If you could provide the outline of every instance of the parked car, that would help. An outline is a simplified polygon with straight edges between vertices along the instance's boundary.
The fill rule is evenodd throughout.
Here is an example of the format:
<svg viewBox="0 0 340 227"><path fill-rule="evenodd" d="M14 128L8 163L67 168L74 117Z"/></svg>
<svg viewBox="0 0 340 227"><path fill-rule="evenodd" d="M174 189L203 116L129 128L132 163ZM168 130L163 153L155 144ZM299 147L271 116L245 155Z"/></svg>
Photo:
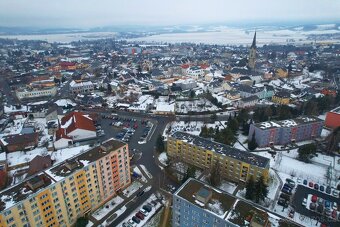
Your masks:
<svg viewBox="0 0 340 227"><path fill-rule="evenodd" d="M144 190L137 193L138 198L139 197L143 195L144 195Z"/></svg>
<svg viewBox="0 0 340 227"><path fill-rule="evenodd" d="M317 212L321 213L322 214L324 210L324 206L321 204L320 203L317 207Z"/></svg>
<svg viewBox="0 0 340 227"><path fill-rule="evenodd" d="M137 226L137 223L130 219L130 221L129 219L127 223L129 224L129 225L134 227Z"/></svg>
<svg viewBox="0 0 340 227"><path fill-rule="evenodd" d="M323 198L319 197L318 196L317 203L319 204L323 204Z"/></svg>
<svg viewBox="0 0 340 227"><path fill-rule="evenodd" d="M327 200L325 200L325 208L326 208L330 209L331 207L331 202Z"/></svg>
<svg viewBox="0 0 340 227"><path fill-rule="evenodd" d="M290 200L290 195L283 193L281 193L280 196L280 198L282 198L288 201Z"/></svg>
<svg viewBox="0 0 340 227"><path fill-rule="evenodd" d="M307 198L304 198L302 202L302 206L306 206L307 204Z"/></svg>
<svg viewBox="0 0 340 227"><path fill-rule="evenodd" d="M320 185L319 189L322 193L323 192L325 191L325 187L322 185Z"/></svg>
<svg viewBox="0 0 340 227"><path fill-rule="evenodd" d="M138 217L134 216L133 215L132 219L135 223L139 224L141 221Z"/></svg>
<svg viewBox="0 0 340 227"><path fill-rule="evenodd" d="M339 197L339 192L337 190L333 190L332 195L337 198Z"/></svg>
<svg viewBox="0 0 340 227"><path fill-rule="evenodd" d="M329 186L327 186L325 191L326 191L327 194L331 194L331 187Z"/></svg>
<svg viewBox="0 0 340 227"><path fill-rule="evenodd" d="M314 188L315 190L319 190L319 185L318 184L314 184Z"/></svg>
<svg viewBox="0 0 340 227"><path fill-rule="evenodd" d="M317 198L319 198L315 195L313 195L311 199L312 202L315 203L317 202Z"/></svg>
<svg viewBox="0 0 340 227"><path fill-rule="evenodd" d="M277 203L282 206L286 208L288 207L289 203L288 201L282 198L279 198L278 202Z"/></svg>
<svg viewBox="0 0 340 227"><path fill-rule="evenodd" d="M140 211L145 217L148 216L148 211L144 210L146 209L141 208Z"/></svg>
<svg viewBox="0 0 340 227"><path fill-rule="evenodd" d="M332 205L333 210L338 210L338 207L336 202L333 202L333 207Z"/></svg>
<svg viewBox="0 0 340 227"><path fill-rule="evenodd" d="M333 211L329 208L325 208L325 213L327 216L331 216L332 212Z"/></svg>
<svg viewBox="0 0 340 227"><path fill-rule="evenodd" d="M303 184L306 185L307 185L308 181L307 180L303 180Z"/></svg>
<svg viewBox="0 0 340 227"><path fill-rule="evenodd" d="M294 180L288 178L287 177L286 182L294 187L295 187L296 184Z"/></svg>
<svg viewBox="0 0 340 227"><path fill-rule="evenodd" d="M337 211L335 210L333 210L331 215L333 219L336 219L337 217Z"/></svg>
<svg viewBox="0 0 340 227"><path fill-rule="evenodd" d="M308 186L312 188L314 187L314 183L313 182L309 182Z"/></svg>
<svg viewBox="0 0 340 227"><path fill-rule="evenodd" d="M145 216L139 211L140 212L137 212L135 216L142 220L144 220Z"/></svg>
<svg viewBox="0 0 340 227"><path fill-rule="evenodd" d="M295 211L294 210L290 210L289 215L290 218L293 218L295 213Z"/></svg>
<svg viewBox="0 0 340 227"><path fill-rule="evenodd" d="M143 205L143 207L142 208L148 212L151 212L152 210L152 206L148 205Z"/></svg>
<svg viewBox="0 0 340 227"><path fill-rule="evenodd" d="M316 208L316 204L312 202L313 203L310 203L309 207L311 210L315 210Z"/></svg>
<svg viewBox="0 0 340 227"><path fill-rule="evenodd" d="M287 183L285 183L283 187L289 187L287 188L293 189L294 187Z"/></svg>
<svg viewBox="0 0 340 227"><path fill-rule="evenodd" d="M282 188L282 190L281 191L289 195L293 194L292 193L291 190L290 190L286 188Z"/></svg>
<svg viewBox="0 0 340 227"><path fill-rule="evenodd" d="M301 183L302 181L302 179L301 178L297 178L297 183Z"/></svg>

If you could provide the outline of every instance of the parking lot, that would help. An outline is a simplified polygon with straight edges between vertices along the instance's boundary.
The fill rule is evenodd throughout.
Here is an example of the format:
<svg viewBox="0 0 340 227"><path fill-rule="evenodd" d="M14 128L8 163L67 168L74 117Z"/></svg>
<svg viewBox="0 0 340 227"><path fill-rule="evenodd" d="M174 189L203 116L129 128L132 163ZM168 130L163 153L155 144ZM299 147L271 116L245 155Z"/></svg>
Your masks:
<svg viewBox="0 0 340 227"><path fill-rule="evenodd" d="M329 201L332 203L336 202L338 206L340 202L340 199L335 197L331 194L328 194L324 192L319 191L304 185L298 185L295 193L293 196L292 202L292 206L295 210L297 212L303 215L308 217L319 221L320 223L325 224L329 226L339 226L339 222L340 222L338 218L339 216L336 217L336 220L331 218L329 215L323 214L318 213L318 212L307 209L306 207L302 205L303 200L308 197L309 194L314 195L315 195L319 198L322 198L323 201ZM308 204L307 202L307 208L308 206L309 202Z"/></svg>
<svg viewBox="0 0 340 227"><path fill-rule="evenodd" d="M113 114L111 115L102 115L99 126L98 131L103 132L98 135L100 135L99 140L103 141L112 137L116 139L121 140L129 144L130 151L135 149L139 150L139 144L145 143L149 140L152 135L154 128L154 124L149 119L142 118L119 116ZM133 153L131 151L131 156Z"/></svg>

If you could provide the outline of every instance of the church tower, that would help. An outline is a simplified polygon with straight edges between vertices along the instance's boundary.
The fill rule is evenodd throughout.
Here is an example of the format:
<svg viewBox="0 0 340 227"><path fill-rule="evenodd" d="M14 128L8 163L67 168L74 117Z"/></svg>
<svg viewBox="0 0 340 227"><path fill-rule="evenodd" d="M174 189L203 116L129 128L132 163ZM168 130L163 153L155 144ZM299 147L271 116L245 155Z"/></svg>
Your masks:
<svg viewBox="0 0 340 227"><path fill-rule="evenodd" d="M252 44L250 48L249 56L248 65L250 69L254 71L255 69L256 53L256 30L255 32Z"/></svg>

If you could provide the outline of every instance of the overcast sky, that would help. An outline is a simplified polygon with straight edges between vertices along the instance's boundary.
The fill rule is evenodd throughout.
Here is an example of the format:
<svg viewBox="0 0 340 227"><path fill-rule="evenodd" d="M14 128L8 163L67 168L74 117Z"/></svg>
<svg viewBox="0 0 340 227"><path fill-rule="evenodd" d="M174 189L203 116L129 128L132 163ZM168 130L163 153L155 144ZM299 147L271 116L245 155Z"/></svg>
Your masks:
<svg viewBox="0 0 340 227"><path fill-rule="evenodd" d="M191 24L214 23L236 23L259 22L263 21L264 23L273 22L311 21L340 22L340 0L0 0L0 26L18 26L23 27L27 26L42 27L76 27L87 28L97 26L124 25L168 25Z"/></svg>

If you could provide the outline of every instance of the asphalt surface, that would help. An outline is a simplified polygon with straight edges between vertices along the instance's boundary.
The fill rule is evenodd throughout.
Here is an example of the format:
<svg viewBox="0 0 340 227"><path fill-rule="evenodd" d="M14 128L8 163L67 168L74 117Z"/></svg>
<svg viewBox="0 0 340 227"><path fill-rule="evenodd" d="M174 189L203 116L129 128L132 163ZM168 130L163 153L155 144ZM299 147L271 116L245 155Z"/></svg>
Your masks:
<svg viewBox="0 0 340 227"><path fill-rule="evenodd" d="M150 191L144 193L144 195L135 197L133 200L126 204L127 208L125 212L115 219L109 226L118 226L118 224L128 217L132 217L134 214L130 213L147 200L153 193L159 192L160 187L170 184L174 186L174 187L178 187L175 182L173 182L169 179L165 179L166 177L161 169L155 161L154 152L158 136L162 134L167 124L173 120L174 120L174 117L158 116L139 113L127 112L121 112L121 111L117 113L119 118L130 118L137 119L138 127L128 143L130 152L131 151L136 148L141 154L140 158L132 164L144 165L153 177L148 182L152 187ZM105 136L98 138L98 140L102 141L109 138L114 137L120 130L119 128L111 126L110 123L114 120L110 119L100 119L101 129L105 131ZM143 133L145 126L141 124L141 120L149 120L153 123L153 127L151 128L145 144L138 144L138 141ZM89 109L89 112L96 112L109 115L113 112L102 110L93 110Z"/></svg>
<svg viewBox="0 0 340 227"><path fill-rule="evenodd" d="M338 226L340 226L340 222L315 212L307 209L306 207L302 206L302 202L304 198L307 198L308 194L312 194L322 198L329 201L333 202L337 202L338 206L340 203L340 199L330 195L310 188L303 185L298 185L295 193L292 200L292 206L294 207L295 211L303 215L313 219L318 220L318 222L326 224L333 227Z"/></svg>

